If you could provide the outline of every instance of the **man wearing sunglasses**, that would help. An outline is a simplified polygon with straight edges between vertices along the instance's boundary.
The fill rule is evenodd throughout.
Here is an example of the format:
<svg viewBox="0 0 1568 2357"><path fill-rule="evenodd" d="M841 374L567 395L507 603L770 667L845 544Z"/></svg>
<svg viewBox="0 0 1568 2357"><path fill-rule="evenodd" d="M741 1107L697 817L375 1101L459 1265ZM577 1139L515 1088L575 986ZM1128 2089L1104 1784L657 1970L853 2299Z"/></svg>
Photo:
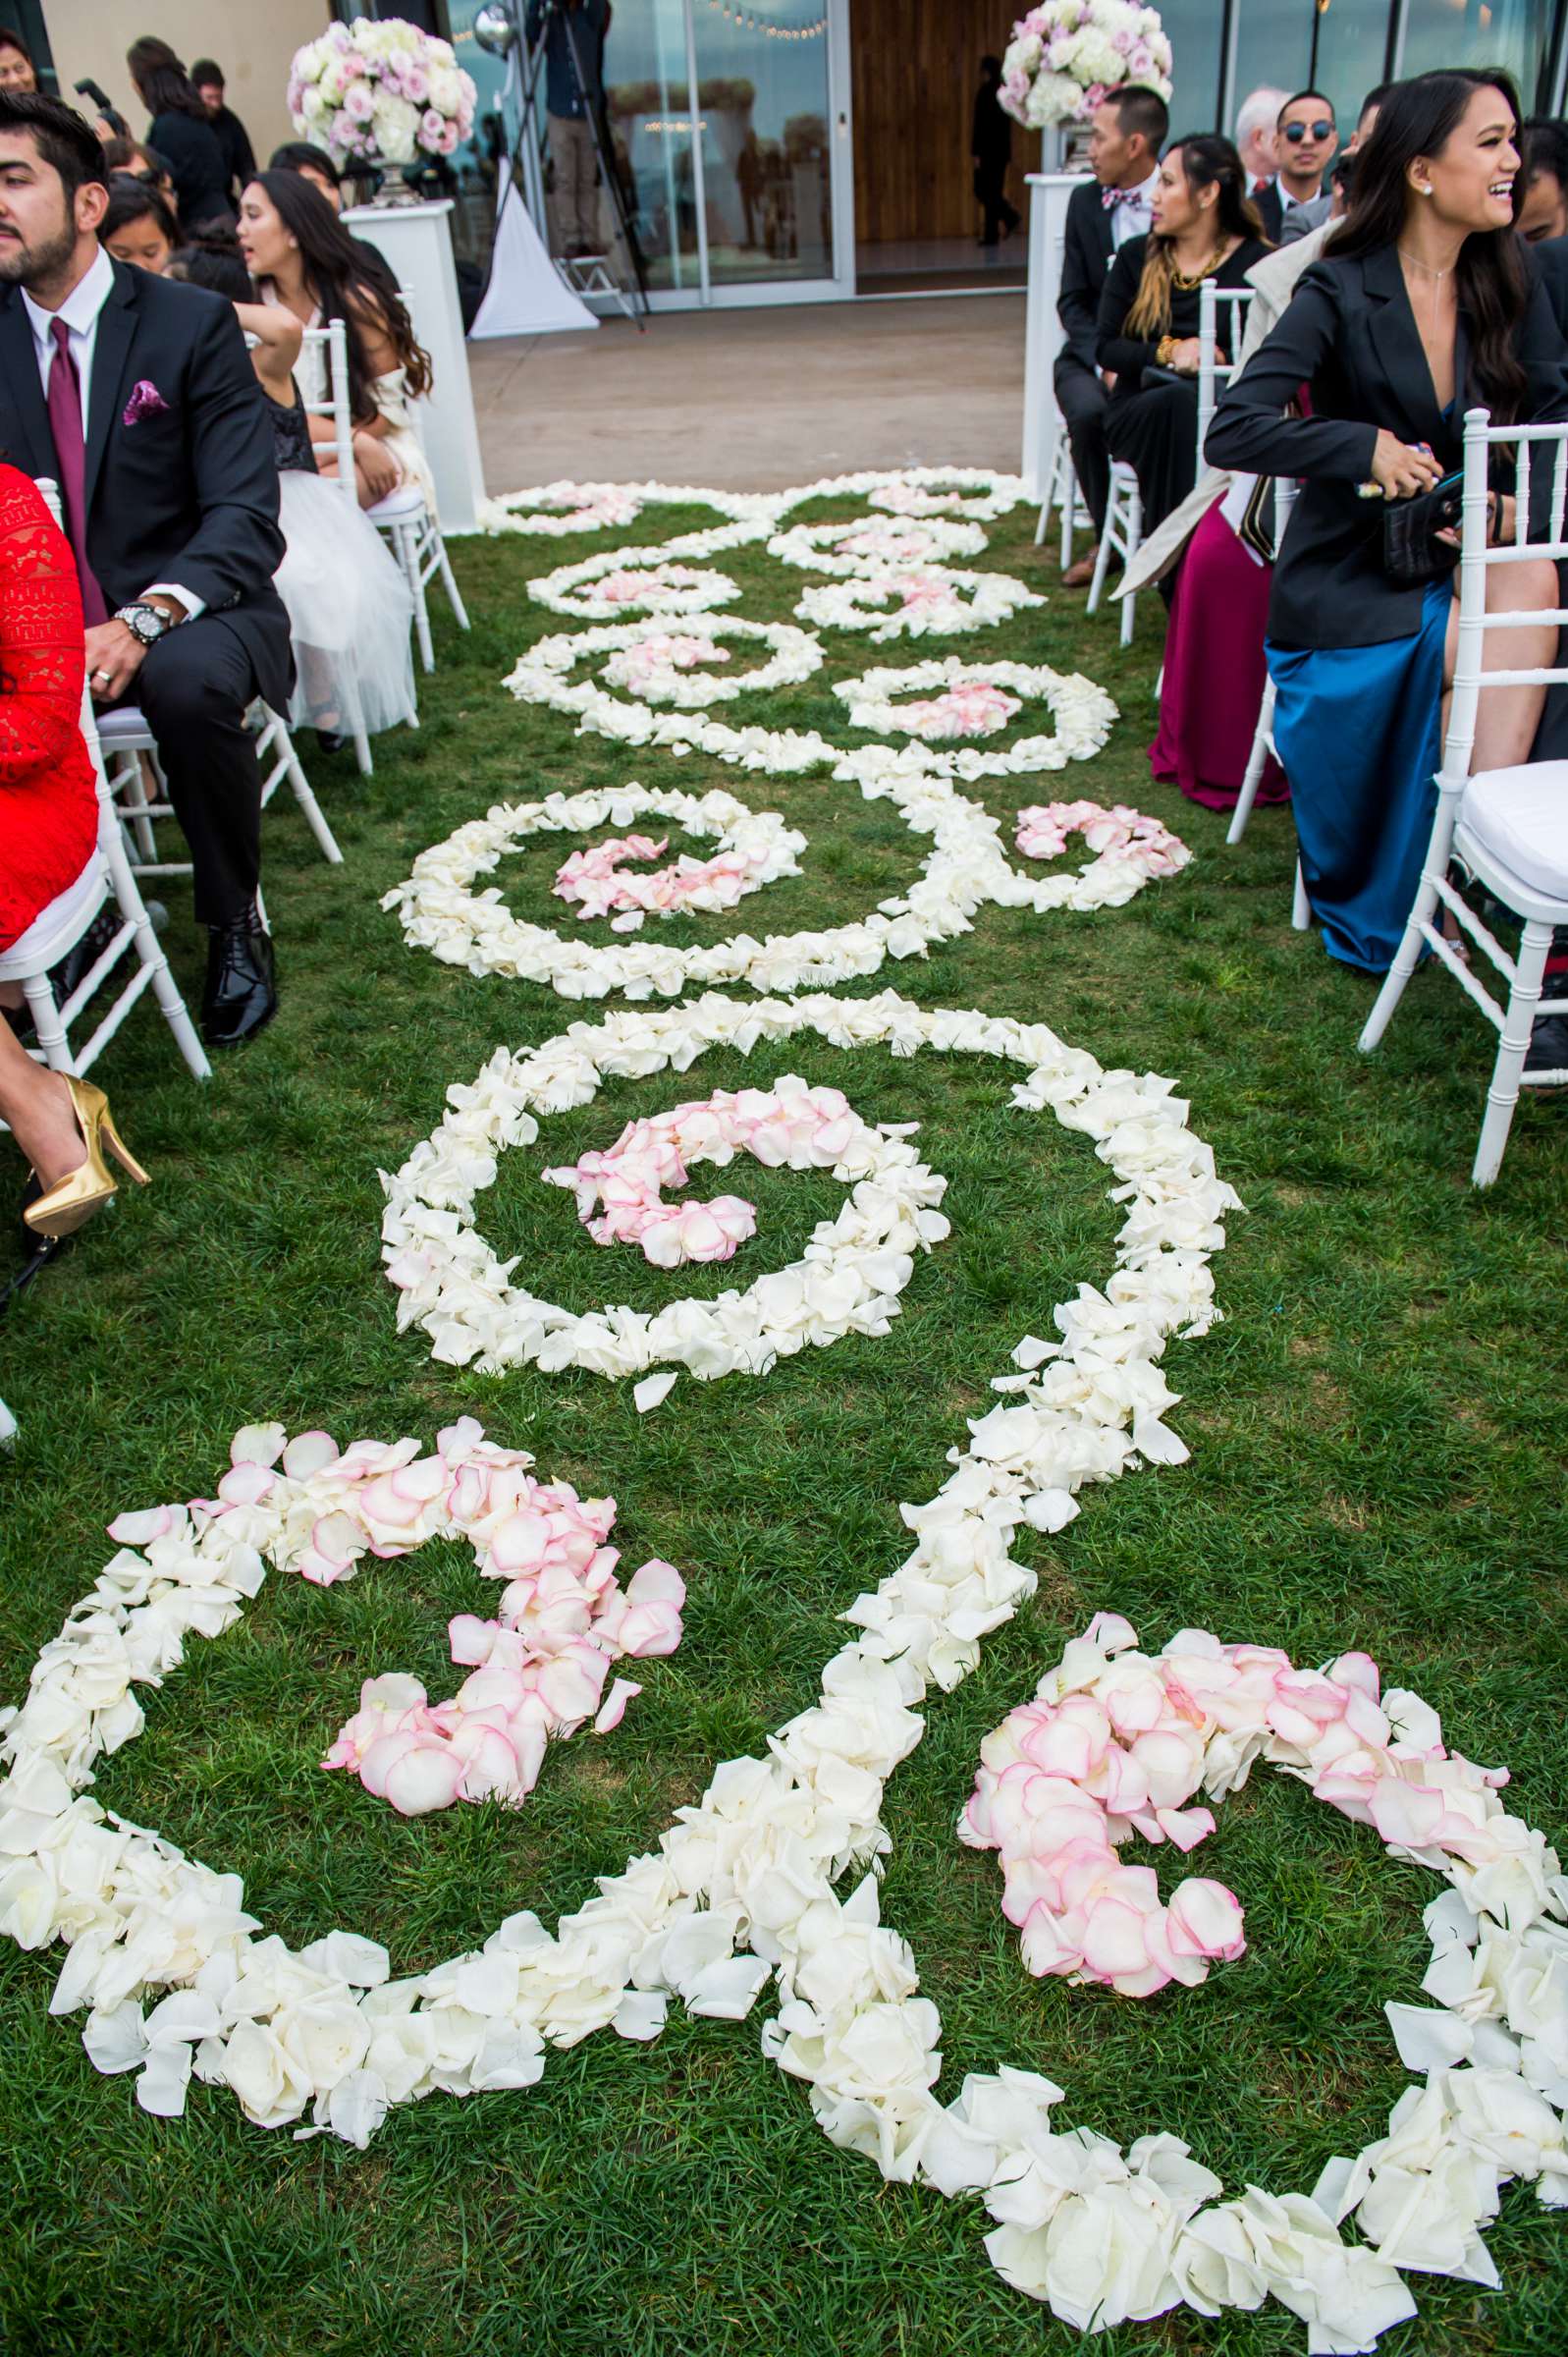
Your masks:
<svg viewBox="0 0 1568 2357"><path fill-rule="evenodd" d="M1308 227L1328 214L1323 184L1338 145L1333 106L1322 93L1308 90L1291 97L1280 111L1277 128L1277 179L1255 198L1266 234L1275 246L1283 242L1284 223L1299 208L1322 205L1322 212L1313 216Z"/></svg>

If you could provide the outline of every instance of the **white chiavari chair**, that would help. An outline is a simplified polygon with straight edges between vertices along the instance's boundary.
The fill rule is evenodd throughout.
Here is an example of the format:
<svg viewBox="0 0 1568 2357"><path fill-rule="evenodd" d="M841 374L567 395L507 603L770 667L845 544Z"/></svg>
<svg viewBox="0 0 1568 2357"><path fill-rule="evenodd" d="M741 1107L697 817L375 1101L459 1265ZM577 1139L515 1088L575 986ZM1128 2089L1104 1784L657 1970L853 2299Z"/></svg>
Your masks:
<svg viewBox="0 0 1568 2357"><path fill-rule="evenodd" d="M387 538L407 581L413 599L415 633L424 672L434 670L434 656L426 586L438 574L460 628L466 630L470 625L445 548L438 519L416 486L404 484L364 512ZM323 359L324 392L305 401L310 412L331 417L338 456L338 479L347 499L356 500L351 445L352 423L350 404L346 329L341 319L304 332L305 346L314 348ZM418 403L409 403L408 411L416 436L419 431ZM361 756L360 768L368 767L367 753Z"/></svg>
<svg viewBox="0 0 1568 2357"><path fill-rule="evenodd" d="M88 1071L149 986L189 1069L196 1079L210 1078L210 1064L153 928L127 852L100 748L90 697L84 681L79 723L93 762L98 795L97 859L47 940L36 926L0 957L0 980L20 982L36 1035L35 1057L53 1069L81 1076ZM63 1003L57 1003L48 975L81 940L111 902L119 920ZM72 1039L72 1031L107 984L113 991L86 1037ZM59 522L59 493L53 480L41 479L38 488Z"/></svg>
<svg viewBox="0 0 1568 2357"><path fill-rule="evenodd" d="M1568 662L1536 669L1482 670L1484 637L1490 632L1547 624L1568 627L1568 608L1487 612L1487 574L1542 558L1559 565L1568 555L1563 513L1568 495L1568 424L1492 426L1487 409L1466 412L1456 664L1433 823L1418 893L1402 941L1359 1042L1364 1053L1378 1046L1424 951L1430 951L1497 1032L1497 1047L1471 1181L1490 1185L1500 1169L1521 1086L1568 1086L1568 1069L1523 1069L1537 1017L1568 1014L1568 998L1542 999L1542 979L1554 929L1568 924L1568 760L1540 761L1471 774L1479 698L1488 689L1506 685L1568 683ZM1493 446L1517 446L1516 527L1510 541L1488 547L1488 458ZM1467 904L1449 874L1456 863L1521 924L1520 948L1511 955ZM1553 467L1545 535L1532 538L1530 523L1532 452ZM1509 986L1501 1007L1457 942L1444 937L1443 910Z"/></svg>

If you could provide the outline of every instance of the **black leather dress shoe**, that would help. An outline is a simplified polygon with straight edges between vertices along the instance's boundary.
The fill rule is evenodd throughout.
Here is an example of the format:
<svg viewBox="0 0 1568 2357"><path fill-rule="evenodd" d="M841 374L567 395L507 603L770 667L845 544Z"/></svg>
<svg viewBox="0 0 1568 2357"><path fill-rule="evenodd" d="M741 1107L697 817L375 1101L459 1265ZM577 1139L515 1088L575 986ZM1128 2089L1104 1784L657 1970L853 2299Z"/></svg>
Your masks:
<svg viewBox="0 0 1568 2357"><path fill-rule="evenodd" d="M258 1032L277 1012L274 953L270 937L248 916L230 926L209 928L209 957L202 1010L202 1035L208 1047L223 1048L241 1044Z"/></svg>

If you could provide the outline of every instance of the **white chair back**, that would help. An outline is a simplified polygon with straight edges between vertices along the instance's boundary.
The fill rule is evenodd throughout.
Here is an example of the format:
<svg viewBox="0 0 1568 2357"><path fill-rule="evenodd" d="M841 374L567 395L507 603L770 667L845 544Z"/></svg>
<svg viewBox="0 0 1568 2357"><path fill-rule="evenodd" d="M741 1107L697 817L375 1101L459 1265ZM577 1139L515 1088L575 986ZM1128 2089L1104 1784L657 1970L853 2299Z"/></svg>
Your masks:
<svg viewBox="0 0 1568 2357"><path fill-rule="evenodd" d="M1491 426L1488 410L1478 408L1465 412L1458 641L1447 735L1437 782L1439 793L1458 795L1469 778L1480 696L1484 688L1521 685L1556 684L1568 681L1568 665L1535 669L1482 669L1483 638L1487 631L1536 627L1545 620L1568 626L1568 609L1487 612L1487 572L1543 558L1561 562L1568 556L1564 532L1568 491L1568 424ZM1489 454L1493 447L1517 447L1516 530L1508 543L1487 544ZM1534 485L1541 479L1537 449L1552 468L1550 506L1543 536L1531 537L1530 513Z"/></svg>
<svg viewBox="0 0 1568 2357"><path fill-rule="evenodd" d="M321 355L326 388L324 397L300 400L308 414L329 417L333 423L339 487L351 506L358 507L352 452L352 420L351 409L346 326L342 319L335 319L320 327L303 330L304 345Z"/></svg>
<svg viewBox="0 0 1568 2357"><path fill-rule="evenodd" d="M1207 278L1200 285L1200 304L1197 441L1199 472L1203 471L1203 450L1220 390L1233 373L1246 329L1247 311L1255 297L1251 289L1222 289ZM1221 351L1228 356L1222 361L1217 356Z"/></svg>
<svg viewBox="0 0 1568 2357"><path fill-rule="evenodd" d="M1560 685L1568 681L1560 650L1568 610L1561 605L1560 567L1568 555L1568 423L1491 426L1488 411L1477 407L1465 416L1458 624L1454 681L1432 831L1418 892L1398 951L1359 1040L1364 1053L1377 1047L1424 952L1445 968L1497 1033L1497 1048L1471 1177L1475 1185L1489 1185L1498 1174L1521 1087L1568 1087L1568 1063L1548 1064L1550 1033L1542 1034L1542 1056L1527 1068L1540 1020L1568 1017L1568 997L1543 992L1546 962L1556 930L1568 924L1568 761L1539 760L1472 773L1480 695L1494 687ZM1554 626L1559 659L1542 666L1483 669L1485 639L1493 631L1539 628ZM1510 540L1489 546L1489 453L1502 445L1516 449L1516 521ZM1488 572L1545 561L1553 604L1487 607ZM1520 924L1518 952L1510 952L1467 901L1449 873L1453 864ZM1532 495L1548 464L1551 468L1543 530L1532 532ZM1505 1005L1486 986L1484 959L1506 981ZM1457 947L1459 933L1469 937L1469 957Z"/></svg>

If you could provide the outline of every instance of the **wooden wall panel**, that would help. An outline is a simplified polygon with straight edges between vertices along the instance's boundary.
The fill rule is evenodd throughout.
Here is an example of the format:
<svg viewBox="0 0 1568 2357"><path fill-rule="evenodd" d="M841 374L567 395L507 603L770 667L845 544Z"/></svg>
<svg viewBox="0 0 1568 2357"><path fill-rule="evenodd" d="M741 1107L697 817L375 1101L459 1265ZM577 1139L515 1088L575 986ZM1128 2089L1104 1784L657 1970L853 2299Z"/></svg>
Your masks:
<svg viewBox="0 0 1568 2357"><path fill-rule="evenodd" d="M969 149L971 111L983 54L1001 54L1019 8L1009 0L849 0L857 243L970 237L978 233ZM1022 207L1021 174L1038 163L1039 136L1014 125L1010 195Z"/></svg>

